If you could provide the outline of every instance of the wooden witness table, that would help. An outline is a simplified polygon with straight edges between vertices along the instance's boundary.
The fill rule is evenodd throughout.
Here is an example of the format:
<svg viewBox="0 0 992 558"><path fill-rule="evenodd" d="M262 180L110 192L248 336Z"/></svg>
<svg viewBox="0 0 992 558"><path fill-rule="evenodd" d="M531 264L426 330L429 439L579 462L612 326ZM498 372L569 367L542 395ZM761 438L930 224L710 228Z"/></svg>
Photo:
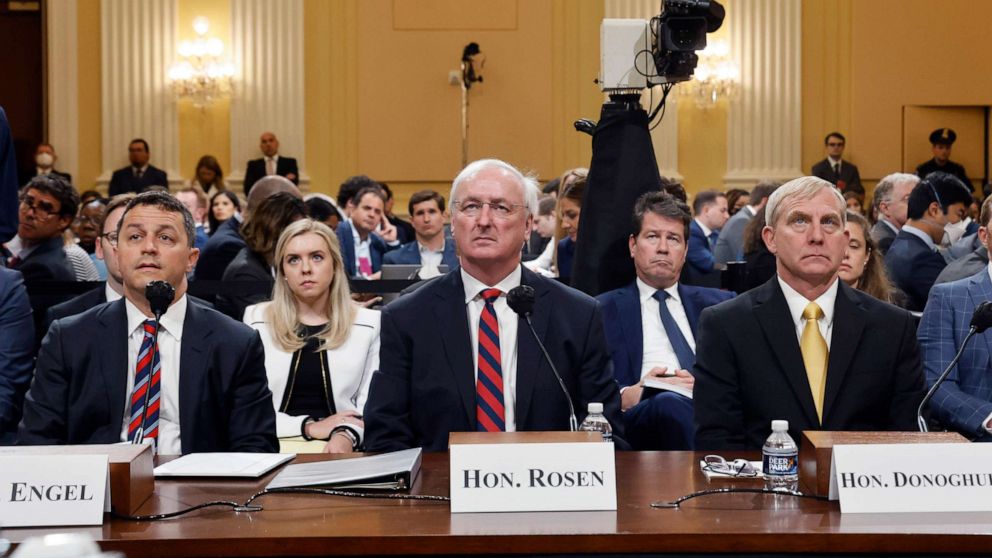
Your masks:
<svg viewBox="0 0 992 558"><path fill-rule="evenodd" d="M81 532L90 534L106 550L121 550L130 558L152 557L484 554L761 553L803 554L810 553L932 553L948 555L992 552L992 513L840 515L838 503L760 494L720 494L689 500L679 510L649 508L651 501L670 501L690 492L729 485L759 487L756 481L707 482L696 466L701 454L688 452L630 452L617 454L618 512L450 514L447 501L374 500L320 495L272 494L256 500L265 510L252 513L236 513L227 508L208 508L171 520L144 522L108 518L102 527L57 529L7 529L0 536L15 542L50 532ZM244 501L267 484L272 474L257 482L157 480L155 493L139 512L143 514L170 512L211 500ZM448 455L424 454L422 473L412 494L448 495ZM325 458L320 456L299 456L296 462Z"/></svg>

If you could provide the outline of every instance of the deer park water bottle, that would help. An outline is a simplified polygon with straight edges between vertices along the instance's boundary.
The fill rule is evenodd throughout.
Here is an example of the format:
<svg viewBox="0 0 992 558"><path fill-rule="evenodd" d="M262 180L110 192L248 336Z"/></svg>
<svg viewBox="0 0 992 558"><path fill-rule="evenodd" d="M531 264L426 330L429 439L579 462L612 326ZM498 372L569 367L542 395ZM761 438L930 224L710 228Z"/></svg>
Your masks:
<svg viewBox="0 0 992 558"><path fill-rule="evenodd" d="M579 427L580 431L600 432L604 442L612 442L612 428L610 424L603 414L603 404L598 402L590 402L587 408L588 414Z"/></svg>
<svg viewBox="0 0 992 558"><path fill-rule="evenodd" d="M763 459L763 473L765 480L765 488L775 490L798 491L798 447L788 432L789 425L787 420L773 420L771 423L772 433L766 441L762 449Z"/></svg>

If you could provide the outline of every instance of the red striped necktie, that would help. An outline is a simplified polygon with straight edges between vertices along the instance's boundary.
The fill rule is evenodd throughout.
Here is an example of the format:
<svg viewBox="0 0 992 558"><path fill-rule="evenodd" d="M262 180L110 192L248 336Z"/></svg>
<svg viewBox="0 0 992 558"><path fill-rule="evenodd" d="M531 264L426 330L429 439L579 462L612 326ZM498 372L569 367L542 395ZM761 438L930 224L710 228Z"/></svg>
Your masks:
<svg viewBox="0 0 992 558"><path fill-rule="evenodd" d="M481 296L485 302L479 321L478 346L477 405L477 430L487 432L505 431L505 416L498 319L493 305L502 293L497 289L487 289L482 291Z"/></svg>
<svg viewBox="0 0 992 558"><path fill-rule="evenodd" d="M160 401L160 372L161 364L155 339L155 323L152 319L142 323L144 335L138 355L130 408L130 419L128 429L128 440L133 442L139 430L143 431L142 440L157 442ZM147 397L148 405L147 411L143 413L146 397L146 390L150 390Z"/></svg>

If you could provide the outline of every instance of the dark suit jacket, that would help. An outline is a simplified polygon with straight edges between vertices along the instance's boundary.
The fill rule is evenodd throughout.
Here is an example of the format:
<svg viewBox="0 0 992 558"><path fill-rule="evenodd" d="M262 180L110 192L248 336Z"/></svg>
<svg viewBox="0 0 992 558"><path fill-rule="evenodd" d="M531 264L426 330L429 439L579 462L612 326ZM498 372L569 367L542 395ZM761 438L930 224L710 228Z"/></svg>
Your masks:
<svg viewBox="0 0 992 558"><path fill-rule="evenodd" d="M573 269L574 257L577 243L567 236L559 240L556 255L557 261L556 263L559 276L565 278L571 278Z"/></svg>
<svg viewBox="0 0 992 558"><path fill-rule="evenodd" d="M252 186L260 179L266 176L265 162L264 158L260 158L248 161L244 179L244 193L247 196ZM276 165L276 174L285 177L289 174L293 174L295 176L291 179L294 184L299 184L299 172L296 159L279 155Z"/></svg>
<svg viewBox="0 0 992 558"><path fill-rule="evenodd" d="M259 255L246 246L238 254L224 272L223 281L242 281L263 282L273 284L274 279L268 263ZM228 294L219 294L216 298L216 304L217 310L234 319L240 321L243 317L245 308L253 304L271 300L271 288L268 294L260 293L242 294L238 293Z"/></svg>
<svg viewBox="0 0 992 558"><path fill-rule="evenodd" d="M896 286L907 295L907 309L913 311L923 311L930 289L947 264L943 256L939 253L932 250L922 239L902 229L887 251L884 260L890 278Z"/></svg>
<svg viewBox="0 0 992 558"><path fill-rule="evenodd" d="M231 218L222 223L214 234L208 238L207 242L200 254L194 273L195 280L220 280L228 266L246 244L240 233L241 224L236 218Z"/></svg>
<svg viewBox="0 0 992 558"><path fill-rule="evenodd" d="M597 298L601 306L606 334L614 370L614 376L620 388L638 383L641 378L643 355L643 338L641 308L639 291L635 282L625 287L601 294ZM694 339L698 340L698 318L703 309L734 297L733 293L716 289L689 286L679 283L678 290Z"/></svg>
<svg viewBox="0 0 992 558"><path fill-rule="evenodd" d="M410 265L417 264L421 264L421 259L417 242L414 241L403 245L399 248L386 253L383 257L382 264L406 264ZM455 252L455 245L453 239L445 239L444 249L442 255L442 265L447 265L450 271L458 267L459 262Z"/></svg>
<svg viewBox="0 0 992 558"><path fill-rule="evenodd" d="M107 302L105 285L101 284L101 286L81 294L69 300L48 308L45 314L43 326L41 330L43 336L49 329L52 323L56 320L82 313L94 307ZM212 309L213 305L208 302L193 296L187 295L188 301Z"/></svg>
<svg viewBox="0 0 992 558"><path fill-rule="evenodd" d="M857 166L845 160L841 161L841 171L839 176L834 171L830 163L829 159L826 158L812 166L812 175L828 181L837 186L843 192L854 192L864 195L865 191L861 181L859 171Z"/></svg>
<svg viewBox="0 0 992 558"><path fill-rule="evenodd" d="M720 287L720 272L714 269L715 261L713 250L701 227L693 219L690 224L690 232L685 263L681 273L680 281L686 284L716 288Z"/></svg>
<svg viewBox="0 0 992 558"><path fill-rule="evenodd" d="M733 300L704 310L700 318L694 392L697 450L758 450L770 433L771 419L788 419L792 438L799 441L802 430L916 430L916 410L923 397L925 388L913 317L907 312L851 288L840 281L835 305L824 401L822 426L818 419L802 359L796 329L776 276L762 286L743 294Z"/></svg>
<svg viewBox="0 0 992 558"><path fill-rule="evenodd" d="M984 246L980 246L967 255L948 264L938 276L935 282L935 286L941 284L956 281L970 277L981 271L987 269L989 262L989 256L988 251Z"/></svg>
<svg viewBox="0 0 992 558"><path fill-rule="evenodd" d="M8 445L13 443L18 423L20 419L24 396L31 381L33 368L33 351L35 343L31 308L21 275L17 271L0 268L0 445Z"/></svg>
<svg viewBox="0 0 992 558"><path fill-rule="evenodd" d="M397 228L397 240L402 244L406 244L416 239L416 233L412 224L395 216L385 216L389 223Z"/></svg>
<svg viewBox="0 0 992 558"><path fill-rule="evenodd" d="M149 164L147 169L140 179L134 177L134 170L132 166L127 166L117 170L113 174L108 189L110 197L120 194L130 192L140 193L151 186L160 186L169 187L168 178L166 172Z"/></svg>
<svg viewBox="0 0 992 558"><path fill-rule="evenodd" d="M25 281L31 282L36 281L76 281L76 276L64 250L64 242L61 235L47 240L40 244L26 257L15 266L9 266L21 273Z"/></svg>
<svg viewBox="0 0 992 558"><path fill-rule="evenodd" d="M22 186L27 184L32 179L38 176L37 167L32 165L20 178L19 182ZM53 169L51 174L62 178L71 184L72 180L71 174L58 171Z"/></svg>
<svg viewBox="0 0 992 558"><path fill-rule="evenodd" d="M382 314L380 369L373 376L365 412L367 448L371 451L386 451L420 446L429 451L445 451L450 431L476 431L476 390L475 369L461 272L453 271L386 306ZM570 393L579 421L583 419L589 402L601 402L617 437L623 436L618 389L612 375L599 307L593 298L523 268L522 284L532 286L536 292L532 321L538 337L543 340ZM518 431L568 430L568 404L524 319L518 325L515 418Z"/></svg>
<svg viewBox="0 0 992 558"><path fill-rule="evenodd" d="M23 417L18 434L18 443L26 445L101 444L120 442L127 392L127 319L124 299L55 322L43 341L32 385L27 395ZM278 449L274 409L267 383L262 342L257 332L216 312L194 304L187 304L181 350L179 398L182 452L274 452Z"/></svg>
<svg viewBox="0 0 992 558"><path fill-rule="evenodd" d="M345 220L340 223L336 232L339 240L344 266L349 278L355 278L358 274L358 267L354 244L355 240L350 221ZM381 268L384 254L392 249L378 234L370 233L370 251L372 272L378 272Z"/></svg>
<svg viewBox="0 0 992 558"><path fill-rule="evenodd" d="M969 191L973 191L973 186L968 177L965 168L956 162L950 161L943 165L939 165L935 159L931 159L917 166L916 173L920 178L924 178L931 173L939 171L947 173L957 177L962 181Z"/></svg>
<svg viewBox="0 0 992 558"><path fill-rule="evenodd" d="M884 256L895 239L898 233L891 228L886 222L879 220L872 228L870 233L873 240L878 248L880 253Z"/></svg>
<svg viewBox="0 0 992 558"><path fill-rule="evenodd" d="M17 168L15 147L10 128L4 109L0 106L0 243L5 243L15 236L19 221L18 212L18 193L20 186Z"/></svg>

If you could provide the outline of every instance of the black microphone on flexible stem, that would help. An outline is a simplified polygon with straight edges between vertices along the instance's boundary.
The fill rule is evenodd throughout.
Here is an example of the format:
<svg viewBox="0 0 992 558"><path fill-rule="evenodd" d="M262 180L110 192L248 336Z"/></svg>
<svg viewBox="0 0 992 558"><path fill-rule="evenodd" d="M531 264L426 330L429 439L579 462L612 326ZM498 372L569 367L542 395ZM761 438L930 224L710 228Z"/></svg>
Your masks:
<svg viewBox="0 0 992 558"><path fill-rule="evenodd" d="M175 289L168 281L156 280L148 283L145 288L145 297L155 318L155 323L153 337L153 347L157 345L157 338L160 327L161 317L172 303L175 297ZM149 375L142 408L141 421L132 441L133 444L142 444L148 407L150 400L151 375ZM158 357L157 351L152 351L151 371L154 371Z"/></svg>
<svg viewBox="0 0 992 558"><path fill-rule="evenodd" d="M532 313L535 300L535 293L533 288L527 285L521 285L510 290L507 294L507 304L514 312L525 319L546 360L550 366L559 384L568 404L570 414L569 419L570 431L578 431L578 424L573 403L564 382L532 324L530 316Z"/></svg>
<svg viewBox="0 0 992 558"><path fill-rule="evenodd" d="M924 397L918 408L917 419L920 432L928 432L929 430L923 415L923 411L928 402L932 399L940 385L944 382L960 358L968 342L975 334L984 332L992 326L992 302L986 301L979 304L974 311L969 330L961 344L957 353Z"/></svg>

